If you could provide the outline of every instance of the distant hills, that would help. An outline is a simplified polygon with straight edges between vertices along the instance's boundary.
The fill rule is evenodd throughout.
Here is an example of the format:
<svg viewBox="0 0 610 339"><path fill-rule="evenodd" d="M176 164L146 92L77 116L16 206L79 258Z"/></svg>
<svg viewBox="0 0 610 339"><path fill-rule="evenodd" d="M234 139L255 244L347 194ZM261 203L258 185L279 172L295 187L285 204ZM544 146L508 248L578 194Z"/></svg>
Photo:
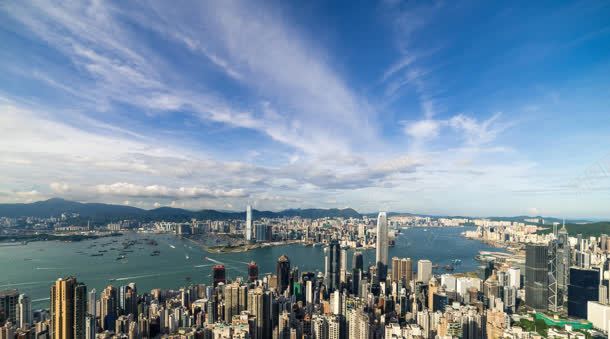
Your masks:
<svg viewBox="0 0 610 339"><path fill-rule="evenodd" d="M245 219L245 211L222 211L207 209L197 211L168 207L164 207L148 210L129 206L98 203L83 203L57 198L53 198L48 200L30 203L0 204L0 217L22 217L26 216L41 217L57 217L64 213L78 213L80 217L72 222L83 224L89 221L93 224L102 224L120 220L155 221L160 220L180 222L193 219L206 220L214 220ZM253 210L253 218L302 217L312 219L328 217L360 218L364 216L376 218L377 214L373 213L361 214L352 208L340 209L315 209L289 209L277 212ZM570 234L582 233L583 236L596 235L603 233L610 234L610 222L601 222L591 223L584 220L566 220L566 225ZM526 219L537 218L545 218L545 224L549 229L541 232L550 232L550 222L562 222L558 218L542 217L515 216L513 217L490 217L491 220L499 220L522 221ZM412 215L427 216L419 214L389 212L389 216L400 215ZM428 216L436 219L443 216Z"/></svg>
<svg viewBox="0 0 610 339"><path fill-rule="evenodd" d="M59 198L53 198L48 200L31 203L0 204L0 217L22 217L26 216L41 217L50 217L59 216L63 213L78 213L82 219L89 219L94 222L110 222L116 220L133 219L143 221L157 220L176 221L187 221L193 218L213 220L245 219L245 212L231 212L206 209L197 211L168 207L163 207L147 210L129 206L98 203L83 203L66 200ZM333 217L360 218L361 216L358 212L350 208L344 209L289 209L277 212L253 210L253 217L260 218L294 217L311 218Z"/></svg>

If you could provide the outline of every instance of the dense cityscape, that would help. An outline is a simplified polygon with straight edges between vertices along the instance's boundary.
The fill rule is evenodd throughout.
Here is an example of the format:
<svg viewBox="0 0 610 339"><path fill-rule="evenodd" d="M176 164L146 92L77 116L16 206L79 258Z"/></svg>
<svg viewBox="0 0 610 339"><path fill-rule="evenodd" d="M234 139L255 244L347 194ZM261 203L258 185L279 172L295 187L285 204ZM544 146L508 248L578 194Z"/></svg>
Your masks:
<svg viewBox="0 0 610 339"><path fill-rule="evenodd" d="M437 0L299 1L265 0L0 0L0 339L610 339L610 0L536 1Z"/></svg>
<svg viewBox="0 0 610 339"><path fill-rule="evenodd" d="M0 290L0 338L306 338L326 339L355 338L534 338L542 336L560 338L585 338L601 336L608 332L610 320L608 253L610 249L610 239L606 235L586 238L568 235L565 225L540 219L529 219L522 222L461 218L437 218L380 214L377 218L269 219L255 220L248 205L245 221L172 223L158 222L137 225L133 222L114 222L99 230L75 226L60 226L52 229L59 237L108 232L142 232L150 235L167 233L187 239L198 234L237 233L239 248L256 243L277 243L286 246L323 246L324 255L323 272L300 271L286 254L276 259L275 272L263 274L254 260L247 264L247 275L230 278L226 267L220 261L210 267L210 284L193 282L178 289L138 290L135 282L115 286L111 284L102 290L91 289L76 276L60 277L49 288L49 308L33 310L30 298L16 289ZM426 259L415 261L410 258L387 257L396 233L408 228L461 227L467 226L461 236L479 241L485 241L509 251L480 253L481 271L452 273L459 260L443 267ZM367 268L361 251L370 248L375 250L375 264ZM5 233L18 234L17 230L9 231L9 220L4 218ZM124 244L123 255L129 255L130 244ZM355 251L348 261L348 248Z"/></svg>

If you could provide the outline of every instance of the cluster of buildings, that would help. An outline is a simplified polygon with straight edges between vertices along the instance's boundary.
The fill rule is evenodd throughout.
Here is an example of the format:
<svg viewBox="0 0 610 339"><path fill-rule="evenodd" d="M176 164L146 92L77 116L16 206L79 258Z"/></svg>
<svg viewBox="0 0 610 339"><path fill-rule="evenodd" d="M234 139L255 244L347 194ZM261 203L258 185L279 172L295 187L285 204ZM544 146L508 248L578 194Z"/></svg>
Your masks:
<svg viewBox="0 0 610 339"><path fill-rule="evenodd" d="M610 302L609 298L610 278L610 243L606 234L596 237L583 238L579 233L576 237L569 237L565 226L560 229L555 225L547 243L526 244L525 285L525 301L528 306L539 311L563 315L572 318L587 319L593 327L608 333L610 321Z"/></svg>
<svg viewBox="0 0 610 339"><path fill-rule="evenodd" d="M248 276L228 281L224 265L219 264L212 267L212 283L187 286L177 291L157 289L139 294L136 284L106 287L99 295L74 277L60 278L50 288L50 310L32 312L26 297L15 291L0 302L1 323L0 338L186 338L305 338L328 339L357 338L451 338L457 336L465 338L498 337L510 328L508 317L515 303L507 289L518 288L514 272L505 273L490 266L486 279L464 275L433 276L433 263L428 260L413 261L409 258L388 258L388 221L385 213L379 213L376 227L376 261L371 267L365 267L362 254L356 251L348 262L348 253L338 239L331 239L325 248L324 273L300 272L284 254L277 259L275 273L260 277L256 263L248 264ZM18 306L20 300L29 306Z"/></svg>
<svg viewBox="0 0 610 339"><path fill-rule="evenodd" d="M0 339L29 338L218 338L338 339L409 338L541 338L540 333L524 324L541 319L556 326L548 329L547 334L560 338L585 338L587 331L609 332L610 318L610 239L606 236L586 238L568 236L566 229L555 226L552 233L525 244L525 261L521 268L509 260L488 261L481 275L465 273L434 275L432 262L424 259L415 262L410 258L388 258L390 224L384 212L377 216L375 231L375 264L365 267L362 253L356 251L350 257L340 233L330 232L325 240L324 272L300 272L285 254L277 259L275 273L260 275L257 263L249 262L247 276L228 281L224 264L212 266L210 285L196 284L176 290L155 289L141 293L135 283L119 286L108 286L98 293L73 277L60 278L50 288L50 309L32 310L30 299L16 290L0 291ZM478 234L509 233L506 229L515 228L527 233L527 225L493 225L499 230L483 230ZM255 226L249 214L244 228L255 242Z"/></svg>

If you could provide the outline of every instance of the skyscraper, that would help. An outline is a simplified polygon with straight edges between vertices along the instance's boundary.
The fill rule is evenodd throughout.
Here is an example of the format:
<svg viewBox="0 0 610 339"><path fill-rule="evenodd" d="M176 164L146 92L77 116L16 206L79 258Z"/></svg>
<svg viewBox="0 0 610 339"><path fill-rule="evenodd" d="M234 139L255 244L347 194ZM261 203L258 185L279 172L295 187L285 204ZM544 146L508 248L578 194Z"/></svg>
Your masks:
<svg viewBox="0 0 610 339"><path fill-rule="evenodd" d="M88 294L88 314L92 315L94 319L97 315L96 304L97 297L96 293L96 289L94 287Z"/></svg>
<svg viewBox="0 0 610 339"><path fill-rule="evenodd" d="M283 255L278 258L276 270L277 274L277 281L278 279L277 285L279 293L282 294L288 288L290 279L290 259L285 255Z"/></svg>
<svg viewBox="0 0 610 339"><path fill-rule="evenodd" d="M597 301L599 297L599 281L600 274L598 268L592 269L574 267L570 267L570 280L568 286L568 315L574 317L587 319L587 305L588 301Z"/></svg>
<svg viewBox="0 0 610 339"><path fill-rule="evenodd" d="M352 261L352 268L354 269L363 270L363 257L361 252L356 252L353 254Z"/></svg>
<svg viewBox="0 0 610 339"><path fill-rule="evenodd" d="M332 240L328 246L325 251L325 284L328 290L332 292L339 287L340 279L339 275L341 258L340 259L341 253L339 245L338 240Z"/></svg>
<svg viewBox="0 0 610 339"><path fill-rule="evenodd" d="M32 303L27 295L21 293L17 302L17 326L22 329L25 329L32 324Z"/></svg>
<svg viewBox="0 0 610 339"><path fill-rule="evenodd" d="M396 257L393 257L392 260L392 268L391 272L392 276L392 282L397 282L400 280L401 274L400 258Z"/></svg>
<svg viewBox="0 0 610 339"><path fill-rule="evenodd" d="M388 240L388 229L386 212L380 212L378 216L377 223L376 253L376 258L377 274L379 281L385 281L387 276L388 256L388 249L389 245Z"/></svg>
<svg viewBox="0 0 610 339"><path fill-rule="evenodd" d="M362 271L363 269L363 257L361 252L355 252L352 257L352 286L351 290L354 294L358 295Z"/></svg>
<svg viewBox="0 0 610 339"><path fill-rule="evenodd" d="M251 242L253 233L252 226L252 210L251 205L247 205L246 216L246 228L245 230L246 240Z"/></svg>
<svg viewBox="0 0 610 339"><path fill-rule="evenodd" d="M16 311L19 295L18 291L15 289L0 291L0 325L4 325L5 322L9 321L14 324L17 319L17 313Z"/></svg>
<svg viewBox="0 0 610 339"><path fill-rule="evenodd" d="M340 265L339 276L340 283L344 284L347 283L347 269L348 271L347 264L347 250L345 249L341 249L340 252Z"/></svg>
<svg viewBox="0 0 610 339"><path fill-rule="evenodd" d="M52 331L54 339L79 339L85 337L85 321L87 300L86 289L85 285L77 282L76 278L70 276L69 278L59 279L56 282L51 288L51 307Z"/></svg>
<svg viewBox="0 0 610 339"><path fill-rule="evenodd" d="M567 287L569 280L569 274L571 263L571 249L568 238L568 233L564 223L563 227L558 231L558 235L556 251L556 277L559 303L562 304L567 300Z"/></svg>
<svg viewBox="0 0 610 339"><path fill-rule="evenodd" d="M418 263L417 276L417 280L423 282L427 284L432 276L432 264L430 260L419 260Z"/></svg>
<svg viewBox="0 0 610 339"><path fill-rule="evenodd" d="M252 338L256 339L260 339L265 338L265 331L268 326L269 320L269 314L268 312L269 306L266 302L264 291L260 288L256 288L248 292L248 299L247 306L248 310L251 314L255 316L255 328L252 334Z"/></svg>
<svg viewBox="0 0 610 339"><path fill-rule="evenodd" d="M118 316L117 311L118 307L118 303L117 290L113 286L109 285L101 292L100 299L100 325L103 330L109 330L114 331L115 326L115 322Z"/></svg>
<svg viewBox="0 0 610 339"><path fill-rule="evenodd" d="M401 265L401 279L403 280L403 284L407 285L407 287L412 279L412 262L411 258L403 258L402 257L400 267Z"/></svg>
<svg viewBox="0 0 610 339"><path fill-rule="evenodd" d="M25 329L32 324L32 316L31 301L29 297L25 294L19 295L16 311L17 313L17 323L19 328Z"/></svg>
<svg viewBox="0 0 610 339"><path fill-rule="evenodd" d="M526 304L531 307L537 310L546 310L548 307L548 245L528 244L526 248L525 280Z"/></svg>
<svg viewBox="0 0 610 339"><path fill-rule="evenodd" d="M239 283L235 282L224 286L224 290L225 312L224 314L226 323L231 323L233 315L239 315L241 311L245 309L247 289L243 285L244 289Z"/></svg>

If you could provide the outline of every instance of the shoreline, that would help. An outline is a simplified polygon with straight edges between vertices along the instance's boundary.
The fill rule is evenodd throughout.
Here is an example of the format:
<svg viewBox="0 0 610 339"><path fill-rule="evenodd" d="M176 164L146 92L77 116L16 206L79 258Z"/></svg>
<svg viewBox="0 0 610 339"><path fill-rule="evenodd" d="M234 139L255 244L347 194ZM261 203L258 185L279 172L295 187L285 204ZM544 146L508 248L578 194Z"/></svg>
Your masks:
<svg viewBox="0 0 610 339"><path fill-rule="evenodd" d="M0 236L0 246L13 246L26 245L31 242L48 241L77 242L88 240L93 240L101 238L121 236L123 235L123 233L113 232L114 233L91 234L55 234L51 233L37 234L26 235L10 236Z"/></svg>

